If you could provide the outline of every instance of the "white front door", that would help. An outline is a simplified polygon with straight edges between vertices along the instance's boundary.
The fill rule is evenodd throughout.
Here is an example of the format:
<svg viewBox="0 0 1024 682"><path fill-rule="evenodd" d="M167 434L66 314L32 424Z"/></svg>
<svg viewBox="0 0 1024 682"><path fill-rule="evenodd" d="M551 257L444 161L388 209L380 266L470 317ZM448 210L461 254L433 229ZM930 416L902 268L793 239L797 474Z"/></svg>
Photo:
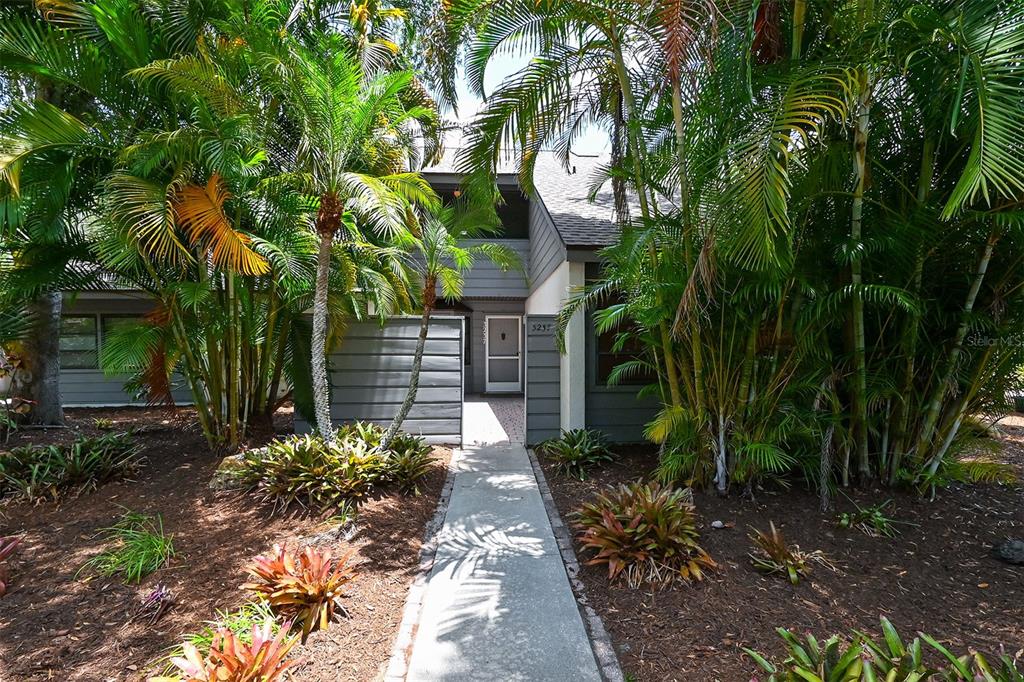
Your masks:
<svg viewBox="0 0 1024 682"><path fill-rule="evenodd" d="M518 392L522 390L521 364L522 329L522 321L520 316L486 316L485 321L486 383L486 392Z"/></svg>

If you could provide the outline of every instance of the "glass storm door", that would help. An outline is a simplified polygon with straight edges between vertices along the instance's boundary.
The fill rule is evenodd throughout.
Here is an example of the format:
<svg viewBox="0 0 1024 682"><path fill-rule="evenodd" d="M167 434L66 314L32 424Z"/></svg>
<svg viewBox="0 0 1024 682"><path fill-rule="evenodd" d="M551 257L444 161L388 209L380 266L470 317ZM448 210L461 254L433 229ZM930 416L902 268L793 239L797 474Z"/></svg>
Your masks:
<svg viewBox="0 0 1024 682"><path fill-rule="evenodd" d="M487 316L485 322L486 372L486 392L518 392L522 391L521 370L521 316Z"/></svg>

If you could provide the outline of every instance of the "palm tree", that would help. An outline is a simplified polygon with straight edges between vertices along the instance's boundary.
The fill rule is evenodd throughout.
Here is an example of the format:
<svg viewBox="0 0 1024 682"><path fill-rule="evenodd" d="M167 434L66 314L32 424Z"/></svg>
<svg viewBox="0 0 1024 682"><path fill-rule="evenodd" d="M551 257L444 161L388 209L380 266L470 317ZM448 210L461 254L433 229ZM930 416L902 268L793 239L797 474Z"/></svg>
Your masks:
<svg viewBox="0 0 1024 682"><path fill-rule="evenodd" d="M976 383L1016 357L1013 352L973 353L963 335L978 322L979 304L1003 323L1009 278L986 271L1002 242L1013 235L1024 175L1010 130L1024 124L1010 100L1019 95L1020 8L1007 3L901 0L867 5L856 0L829 7L803 2L759 4L755 13L736 5L667 0L637 9L636 3L559 1L540 3L463 1L444 5L447 56L433 72L450 75L458 38L470 35L465 70L476 85L495 51L520 48L536 58L492 92L477 122L465 169L492 168L501 152L517 153L525 186L539 149L552 147L564 154L585 122L613 126L617 110L625 114L626 153L594 183L626 177L640 218L624 228L621 242L605 253L605 277L564 309L563 322L582 307L596 307L598 324L640 340L650 353L622 370L654 369L665 408L647 432L667 453L713 453L712 475L721 492L731 479L797 467L793 451L813 448L816 465L804 471L826 490L834 470L823 453L839 453L839 479L849 481L850 463L863 481L884 468L892 481L911 443L913 461L931 471L958 434L968 404L988 404L1006 381L995 381L991 392ZM930 307L924 300L940 271L927 271L938 248L962 250L942 268L971 284L958 287L959 309L947 307L949 294L930 293L944 304ZM951 339L938 356L913 341L938 335ZM849 273L845 282L832 278L836 269ZM859 127L855 149L847 143ZM887 379L898 374L902 389Z"/></svg>
<svg viewBox="0 0 1024 682"><path fill-rule="evenodd" d="M461 297L465 274L470 270L476 257L486 256L503 270L523 267L515 252L497 243L489 243L466 246L460 245L460 239L476 237L492 230L491 221L496 219L492 206L475 207L463 196L459 205L444 207L430 213L410 237L414 257L412 267L420 274L422 285L421 293L422 305L420 326L414 353L409 387L404 400L381 441L381 448L386 449L391 440L396 436L416 399L422 362L431 316L435 308L438 288L445 299L455 300Z"/></svg>
<svg viewBox="0 0 1024 682"><path fill-rule="evenodd" d="M425 106L405 106L403 95L413 86L413 74L408 71L386 72L374 75L365 74L346 43L337 36L323 35L314 49L293 43L273 64L280 74L277 86L285 102L282 145L277 149L282 167L287 168L302 191L315 197L318 204L313 226L319 240L313 308L312 361L316 426L324 438L334 438L330 415L327 363L328 297L331 252L337 236L352 239L345 229L346 215L372 232L393 240L408 230L413 205L435 208L438 198L418 173L405 171L417 123L433 124L434 112Z"/></svg>

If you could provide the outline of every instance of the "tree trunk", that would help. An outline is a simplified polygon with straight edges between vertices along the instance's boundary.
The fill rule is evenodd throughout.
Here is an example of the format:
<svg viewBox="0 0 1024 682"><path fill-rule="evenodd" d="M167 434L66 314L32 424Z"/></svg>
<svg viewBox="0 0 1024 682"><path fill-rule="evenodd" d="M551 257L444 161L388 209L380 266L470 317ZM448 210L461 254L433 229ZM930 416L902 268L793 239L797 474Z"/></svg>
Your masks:
<svg viewBox="0 0 1024 682"><path fill-rule="evenodd" d="M327 192L320 196L320 204L316 220L316 230L320 239L317 264L313 312L313 325L311 337L311 374L314 409L317 428L322 438L328 442L334 442L335 434L330 413L330 390L327 366L327 339L329 320L328 302L331 253L334 238L341 226L344 204L335 193Z"/></svg>
<svg viewBox="0 0 1024 682"><path fill-rule="evenodd" d="M30 306L35 318L33 329L25 344L26 365L29 369L28 381L19 389L19 396L31 401L31 410L28 415L28 423L40 425L64 425L64 417L60 384L60 356L59 347L62 301L62 294L58 291L42 293Z"/></svg>
<svg viewBox="0 0 1024 682"><path fill-rule="evenodd" d="M859 78L860 82L854 143L854 162L855 184L851 212L851 245L854 251L851 263L853 360L852 411L852 423L859 478L862 484L872 479L868 448L867 395L864 307L860 289L862 282L862 269L861 256L863 201L866 180L867 150L869 127L871 81L866 70L862 66Z"/></svg>
<svg viewBox="0 0 1024 682"><path fill-rule="evenodd" d="M404 400L381 441L380 448L385 451L390 443L397 434L413 405L417 395L422 363L431 315L436 301L436 278L432 275L427 275L424 280L423 299L423 309L418 337L413 359L409 386Z"/></svg>
<svg viewBox="0 0 1024 682"><path fill-rule="evenodd" d="M320 236L313 309L313 325L311 343L312 354L311 361L313 396L317 430L326 441L334 442L334 431L331 420L329 397L329 384L327 366L328 296L328 283L333 235L321 232Z"/></svg>
<svg viewBox="0 0 1024 682"><path fill-rule="evenodd" d="M625 62L614 25L609 28L608 36L613 46L614 64L620 88L627 129L627 140L632 151L633 171L637 197L645 228L650 225L652 216L648 202L647 191L643 173L643 163L645 148L639 130L635 103ZM667 322L661 321L658 326L664 359L667 380L673 407L682 407L679 378ZM657 272L658 262L656 246L652 243L649 248L652 272ZM663 304L659 288L656 294L658 306Z"/></svg>
<svg viewBox="0 0 1024 682"><path fill-rule="evenodd" d="M727 455L725 433L726 426L724 417L719 413L718 422L717 447L715 454L715 468L716 472L714 481L718 495L724 497L727 493L728 485Z"/></svg>
<svg viewBox="0 0 1024 682"><path fill-rule="evenodd" d="M792 32L791 59L795 61L799 59L801 55L806 13L806 0L795 0L793 9Z"/></svg>
<svg viewBox="0 0 1024 682"><path fill-rule="evenodd" d="M989 264L998 235L993 231L988 238L965 302L961 316L961 321L954 338L945 369L940 377L927 409L925 419L915 451L920 456L926 456L926 448L930 445L940 414L941 406L954 375L968 327L971 313Z"/></svg>
<svg viewBox="0 0 1024 682"><path fill-rule="evenodd" d="M680 189L680 208L683 218L682 233L687 274L691 281L690 287L696 285L696 269L693 254L693 227L689 212L689 185L682 106L682 96L679 74L675 74L673 85L673 116L676 139L676 148ZM695 315L692 311L689 316L689 335L695 404L698 421L703 422L706 402L704 391L703 364L700 331L700 327Z"/></svg>
<svg viewBox="0 0 1024 682"><path fill-rule="evenodd" d="M916 353L920 320L920 313L916 308L908 316L901 338L901 346L904 350L904 372L894 416L895 426L892 456L890 460L887 479L890 486L894 486L898 481L903 456L907 447L910 416L915 397L914 387L916 372ZM917 194L917 210L923 210L930 190L934 172L934 156L935 142L929 138L924 145ZM925 251L922 244L918 244L911 284L912 290L915 296L920 296L925 258Z"/></svg>
<svg viewBox="0 0 1024 682"><path fill-rule="evenodd" d="M612 107L614 114L611 136L611 165L617 168L622 167L626 154L624 141L626 124L623 114L621 95L613 94ZM629 213L626 181L617 173L612 179L612 186L615 208L616 219L620 227L628 224L630 218Z"/></svg>

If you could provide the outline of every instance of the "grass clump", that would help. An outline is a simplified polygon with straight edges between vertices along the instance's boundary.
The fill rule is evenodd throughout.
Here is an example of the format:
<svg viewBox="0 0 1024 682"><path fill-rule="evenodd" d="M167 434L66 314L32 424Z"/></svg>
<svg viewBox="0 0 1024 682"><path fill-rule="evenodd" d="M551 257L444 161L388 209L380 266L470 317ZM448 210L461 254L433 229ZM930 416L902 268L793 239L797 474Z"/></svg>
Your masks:
<svg viewBox="0 0 1024 682"><path fill-rule="evenodd" d="M698 543L697 515L688 490L671 488L654 483L635 482L604 491L575 514L576 525L582 530L579 537L585 549L594 551L595 555L587 563L595 565L607 565L609 581L624 575L628 585L635 588L644 583L667 585L677 581L698 581L703 579L705 570L716 568L716 564Z"/></svg>
<svg viewBox="0 0 1024 682"><path fill-rule="evenodd" d="M550 439L540 444L538 448L544 456L552 461L557 472L569 476L574 476L582 480L586 480L587 470L593 467L613 461L613 457L603 433L590 429L574 429L562 432L559 437Z"/></svg>
<svg viewBox="0 0 1024 682"><path fill-rule="evenodd" d="M66 495L92 491L104 483L131 475L141 464L142 460L129 432L107 434L97 437L80 437L69 445L29 446L14 448L10 452L0 453L0 498L37 502L47 499L57 500Z"/></svg>
<svg viewBox="0 0 1024 682"><path fill-rule="evenodd" d="M114 543L113 547L91 558L81 569L95 572L104 577L119 575L126 584L137 583L166 564L175 555L172 536L164 534L161 516L154 517L130 511L124 514L116 524L100 531L106 541Z"/></svg>

